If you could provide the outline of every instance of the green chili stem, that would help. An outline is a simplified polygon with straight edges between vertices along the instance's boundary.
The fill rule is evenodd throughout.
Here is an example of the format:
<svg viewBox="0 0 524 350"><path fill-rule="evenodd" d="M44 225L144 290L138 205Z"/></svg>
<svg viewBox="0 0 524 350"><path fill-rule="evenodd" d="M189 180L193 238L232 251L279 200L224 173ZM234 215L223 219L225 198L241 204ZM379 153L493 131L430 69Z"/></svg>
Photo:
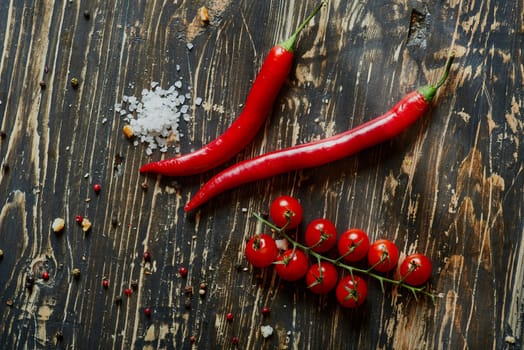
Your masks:
<svg viewBox="0 0 524 350"><path fill-rule="evenodd" d="M299 34L316 14L318 13L321 8L325 3L325 1L321 1L315 8L311 13L299 26L296 30L289 38L282 42L277 45L280 46L287 50L287 51L292 52L294 51L294 46Z"/></svg>
<svg viewBox="0 0 524 350"><path fill-rule="evenodd" d="M437 89L441 87L443 85L447 78L449 74L451 66L455 57L455 52L453 51L448 58L445 68L444 72L441 78L434 87Z"/></svg>
<svg viewBox="0 0 524 350"><path fill-rule="evenodd" d="M439 88L443 85L447 78L449 74L451 66L455 57L455 52L453 51L448 58L444 71L444 72L437 84L433 85L429 85L419 88L418 91L420 93L424 96L424 98L428 103L432 100L438 89Z"/></svg>

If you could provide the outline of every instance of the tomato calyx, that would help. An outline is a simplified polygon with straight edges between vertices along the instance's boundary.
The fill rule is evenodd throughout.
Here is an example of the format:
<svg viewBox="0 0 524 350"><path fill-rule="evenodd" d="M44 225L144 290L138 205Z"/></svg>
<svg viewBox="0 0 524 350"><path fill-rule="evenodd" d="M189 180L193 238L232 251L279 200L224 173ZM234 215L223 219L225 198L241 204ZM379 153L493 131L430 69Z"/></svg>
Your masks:
<svg viewBox="0 0 524 350"><path fill-rule="evenodd" d="M346 297L344 299L345 301L352 300L356 302L360 301L359 300L358 290L351 288L347 286L344 286L344 288L347 293Z"/></svg>
<svg viewBox="0 0 524 350"><path fill-rule="evenodd" d="M311 283L307 285L307 289L308 287L309 289L318 285L322 284L322 283L324 280L324 278L322 270L321 269L318 275L315 275L313 272L312 274L314 277L314 282Z"/></svg>
<svg viewBox="0 0 524 350"><path fill-rule="evenodd" d="M352 241L349 245L347 251L338 258L341 260L345 257L353 253L356 249L362 245L363 239L362 239L357 242Z"/></svg>

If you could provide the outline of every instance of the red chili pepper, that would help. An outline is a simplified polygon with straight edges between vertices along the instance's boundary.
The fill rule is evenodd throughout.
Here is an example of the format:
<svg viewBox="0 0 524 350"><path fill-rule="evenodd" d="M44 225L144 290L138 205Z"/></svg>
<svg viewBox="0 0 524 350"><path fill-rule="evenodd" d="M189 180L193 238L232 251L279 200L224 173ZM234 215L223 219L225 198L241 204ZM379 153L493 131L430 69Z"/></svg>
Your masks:
<svg viewBox="0 0 524 350"><path fill-rule="evenodd" d="M294 46L298 35L324 4L323 0L298 28L292 36L272 48L264 62L248 94L243 111L226 131L220 136L200 149L182 156L145 164L140 169L140 173L155 173L170 176L186 176L204 172L216 167L230 159L242 150L255 136L269 114L281 87L287 79L293 63L294 53Z"/></svg>
<svg viewBox="0 0 524 350"><path fill-rule="evenodd" d="M454 56L452 52L447 62L443 76L437 84L423 87L410 93L403 98L391 109L383 115L345 132L320 140L268 153L236 164L222 171L209 180L195 195L185 207L185 211L190 211L222 192L240 185L290 171L318 166L347 157L364 149L378 144L396 136L425 114L438 88L443 85L448 75Z"/></svg>

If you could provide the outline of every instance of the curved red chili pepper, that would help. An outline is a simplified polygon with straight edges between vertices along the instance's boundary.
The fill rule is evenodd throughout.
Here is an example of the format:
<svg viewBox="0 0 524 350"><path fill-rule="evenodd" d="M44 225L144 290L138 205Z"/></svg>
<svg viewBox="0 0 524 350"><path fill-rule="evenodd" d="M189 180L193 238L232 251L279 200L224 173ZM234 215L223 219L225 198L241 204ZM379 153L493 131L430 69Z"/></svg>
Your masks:
<svg viewBox="0 0 524 350"><path fill-rule="evenodd" d="M213 197L224 191L240 185L290 171L318 166L347 157L357 152L378 144L392 138L400 133L425 114L436 91L444 82L447 78L454 55L453 53L447 62L444 74L439 82L435 85L426 86L410 93L403 98L391 109L383 115L345 132L320 140L275 151L241 162L226 169L209 180L195 195L185 207L185 211L190 211L201 205Z"/></svg>
<svg viewBox="0 0 524 350"><path fill-rule="evenodd" d="M291 37L273 47L266 58L249 92L242 112L226 131L220 136L200 149L182 156L145 164L140 169L140 173L156 173L168 176L185 176L200 173L214 168L230 159L242 150L255 136L269 114L282 86L290 73L294 57L294 45L298 35L324 4L323 0L302 23Z"/></svg>

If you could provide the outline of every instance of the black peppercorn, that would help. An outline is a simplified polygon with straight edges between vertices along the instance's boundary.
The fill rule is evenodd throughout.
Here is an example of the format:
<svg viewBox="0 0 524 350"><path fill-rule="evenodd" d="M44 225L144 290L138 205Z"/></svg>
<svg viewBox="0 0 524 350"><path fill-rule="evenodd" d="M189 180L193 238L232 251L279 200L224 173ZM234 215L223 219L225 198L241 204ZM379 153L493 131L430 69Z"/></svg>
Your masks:
<svg viewBox="0 0 524 350"><path fill-rule="evenodd" d="M79 80L76 78L72 78L71 81L71 86L75 89L77 89L79 86Z"/></svg>

